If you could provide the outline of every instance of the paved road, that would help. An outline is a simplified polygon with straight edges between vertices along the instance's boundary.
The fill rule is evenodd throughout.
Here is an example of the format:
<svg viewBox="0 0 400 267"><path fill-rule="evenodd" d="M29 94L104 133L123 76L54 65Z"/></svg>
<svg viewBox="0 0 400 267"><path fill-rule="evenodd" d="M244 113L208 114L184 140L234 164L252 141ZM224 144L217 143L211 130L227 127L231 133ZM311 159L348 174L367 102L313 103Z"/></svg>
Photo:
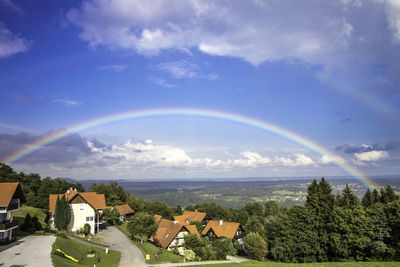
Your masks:
<svg viewBox="0 0 400 267"><path fill-rule="evenodd" d="M240 257L237 257L227 256L227 260L223 261L207 261L197 262L177 263L171 263L155 264L150 266L155 267L170 267L185 266L202 265L219 264L238 263L245 261L249 260L248 259Z"/></svg>
<svg viewBox="0 0 400 267"><path fill-rule="evenodd" d="M138 267L143 267L147 266L145 259L142 253L123 233L113 226L109 226L107 229L100 232L97 234L103 236L106 242L111 245L110 249L120 251L121 253L120 267L129 267L133 266Z"/></svg>
<svg viewBox="0 0 400 267"><path fill-rule="evenodd" d="M27 236L16 241L9 245L4 247L0 247L0 267L9 267L13 266L24 267L36 267L53 266L51 258L51 253L52 245L55 240L55 236Z"/></svg>

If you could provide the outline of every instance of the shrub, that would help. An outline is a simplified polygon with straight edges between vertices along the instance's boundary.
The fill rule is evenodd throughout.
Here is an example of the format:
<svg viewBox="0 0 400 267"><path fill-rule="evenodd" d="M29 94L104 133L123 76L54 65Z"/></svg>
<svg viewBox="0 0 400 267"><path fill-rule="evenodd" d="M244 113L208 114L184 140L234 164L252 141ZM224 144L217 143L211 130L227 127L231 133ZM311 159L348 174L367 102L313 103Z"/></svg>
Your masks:
<svg viewBox="0 0 400 267"><path fill-rule="evenodd" d="M56 234L57 237L62 237L60 238L68 239L66 231L58 231Z"/></svg>
<svg viewBox="0 0 400 267"><path fill-rule="evenodd" d="M35 230L38 231L42 230L42 225L39 220L37 216L38 215L34 215L32 218L32 225Z"/></svg>
<svg viewBox="0 0 400 267"><path fill-rule="evenodd" d="M191 261L195 259L195 253L191 250L186 249L186 250L183 251L183 255L187 261L188 260Z"/></svg>
<svg viewBox="0 0 400 267"><path fill-rule="evenodd" d="M88 250L88 254L93 254L97 251L92 247L90 247Z"/></svg>
<svg viewBox="0 0 400 267"><path fill-rule="evenodd" d="M91 226L87 223L84 225L83 232L85 235L86 236L90 234Z"/></svg>

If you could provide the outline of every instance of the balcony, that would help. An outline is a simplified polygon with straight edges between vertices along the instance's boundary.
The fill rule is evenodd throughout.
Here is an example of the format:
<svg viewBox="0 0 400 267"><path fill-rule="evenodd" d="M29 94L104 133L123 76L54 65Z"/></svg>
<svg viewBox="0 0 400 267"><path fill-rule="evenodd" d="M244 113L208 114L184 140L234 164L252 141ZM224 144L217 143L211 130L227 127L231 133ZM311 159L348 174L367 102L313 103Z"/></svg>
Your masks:
<svg viewBox="0 0 400 267"><path fill-rule="evenodd" d="M6 222L0 223L0 231L5 230L7 230L16 226L18 226L18 222L16 221L12 221L14 222Z"/></svg>

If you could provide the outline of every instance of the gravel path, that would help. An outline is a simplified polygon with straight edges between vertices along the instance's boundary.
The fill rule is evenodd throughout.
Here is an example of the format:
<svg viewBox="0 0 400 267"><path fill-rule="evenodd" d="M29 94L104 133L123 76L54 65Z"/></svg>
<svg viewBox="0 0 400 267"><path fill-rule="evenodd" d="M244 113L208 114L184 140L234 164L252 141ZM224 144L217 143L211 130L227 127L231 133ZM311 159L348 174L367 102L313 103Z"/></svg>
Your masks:
<svg viewBox="0 0 400 267"><path fill-rule="evenodd" d="M98 235L103 236L107 244L111 245L110 249L120 251L121 253L120 267L129 267L127 266L143 267L147 266L145 259L142 253L123 233L113 226L109 226L106 230L99 232Z"/></svg>
<svg viewBox="0 0 400 267"><path fill-rule="evenodd" d="M55 236L27 236L16 241L9 245L0 248L0 266L3 267L19 266L30 267L36 267L53 266L51 258L51 253L52 245L55 241Z"/></svg>

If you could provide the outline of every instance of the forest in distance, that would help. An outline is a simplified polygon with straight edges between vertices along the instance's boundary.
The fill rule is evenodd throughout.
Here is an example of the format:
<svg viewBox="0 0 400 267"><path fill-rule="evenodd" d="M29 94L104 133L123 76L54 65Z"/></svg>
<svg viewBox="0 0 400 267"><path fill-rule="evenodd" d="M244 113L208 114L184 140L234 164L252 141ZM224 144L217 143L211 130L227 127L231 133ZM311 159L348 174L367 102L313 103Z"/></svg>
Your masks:
<svg viewBox="0 0 400 267"><path fill-rule="evenodd" d="M157 202L162 202L171 206L179 206L184 207L192 204L216 202L223 207L228 208L235 208L243 206L246 202L254 202L263 203L272 200L283 206L290 206L298 204L304 204L306 200L307 188L315 178L322 178L320 177L299 177L301 178L287 177L266 178L258 177L260 178L212 179L158 180L117 180L119 185L123 187L125 191L148 201ZM347 183L352 190L360 199L366 191L366 187L353 178L341 177L325 177L332 187L333 194L340 194ZM389 185L397 192L400 192L400 177L396 176L379 176L371 178L375 183L382 186ZM114 180L84 180L78 182L88 191L93 183L109 182ZM72 183L77 183L78 181L73 179L63 178Z"/></svg>

